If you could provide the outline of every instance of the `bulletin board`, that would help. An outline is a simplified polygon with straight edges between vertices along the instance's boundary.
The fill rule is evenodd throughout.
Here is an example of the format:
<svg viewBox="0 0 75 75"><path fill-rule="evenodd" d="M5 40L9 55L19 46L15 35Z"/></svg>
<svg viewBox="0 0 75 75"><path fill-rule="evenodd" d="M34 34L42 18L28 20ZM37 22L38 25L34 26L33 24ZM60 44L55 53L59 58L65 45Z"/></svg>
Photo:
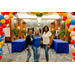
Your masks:
<svg viewBox="0 0 75 75"><path fill-rule="evenodd" d="M10 37L10 28L8 26L7 28L3 28L4 34L5 32L5 37Z"/></svg>

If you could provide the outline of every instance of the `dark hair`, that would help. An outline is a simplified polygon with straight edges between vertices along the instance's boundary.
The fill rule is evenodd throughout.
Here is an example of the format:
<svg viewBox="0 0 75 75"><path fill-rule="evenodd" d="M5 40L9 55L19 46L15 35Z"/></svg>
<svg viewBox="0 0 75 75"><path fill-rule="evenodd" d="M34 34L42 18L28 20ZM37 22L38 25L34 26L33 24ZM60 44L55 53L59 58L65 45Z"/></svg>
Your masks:
<svg viewBox="0 0 75 75"><path fill-rule="evenodd" d="M48 26L45 26L44 28L44 32L46 27L47 27L47 31L49 31L49 30Z"/></svg>
<svg viewBox="0 0 75 75"><path fill-rule="evenodd" d="M56 31L53 32L56 33Z"/></svg>
<svg viewBox="0 0 75 75"><path fill-rule="evenodd" d="M29 28L28 32L28 34L31 29L32 31L32 28Z"/></svg>

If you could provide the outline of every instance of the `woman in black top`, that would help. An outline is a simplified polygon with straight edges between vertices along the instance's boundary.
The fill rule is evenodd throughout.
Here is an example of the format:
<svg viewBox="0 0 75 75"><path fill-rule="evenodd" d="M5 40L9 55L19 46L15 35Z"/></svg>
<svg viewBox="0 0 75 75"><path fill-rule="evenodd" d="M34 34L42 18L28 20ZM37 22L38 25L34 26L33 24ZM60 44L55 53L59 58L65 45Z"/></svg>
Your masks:
<svg viewBox="0 0 75 75"><path fill-rule="evenodd" d="M29 29L29 32L27 33L29 33L26 37L26 47L28 51L27 57L27 61L25 62L29 62L30 56L31 58L31 53L32 41L33 39L31 37L32 33L32 29Z"/></svg>

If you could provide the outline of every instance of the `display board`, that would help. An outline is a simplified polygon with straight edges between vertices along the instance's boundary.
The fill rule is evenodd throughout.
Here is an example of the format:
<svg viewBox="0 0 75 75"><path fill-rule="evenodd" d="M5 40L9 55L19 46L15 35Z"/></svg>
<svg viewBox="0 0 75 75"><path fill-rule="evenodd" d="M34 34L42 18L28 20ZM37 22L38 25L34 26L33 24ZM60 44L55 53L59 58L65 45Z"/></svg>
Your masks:
<svg viewBox="0 0 75 75"><path fill-rule="evenodd" d="M3 28L4 34L5 32L5 37L10 37L10 28L8 26L7 28Z"/></svg>
<svg viewBox="0 0 75 75"><path fill-rule="evenodd" d="M59 34L59 30L56 30L56 36L60 35Z"/></svg>

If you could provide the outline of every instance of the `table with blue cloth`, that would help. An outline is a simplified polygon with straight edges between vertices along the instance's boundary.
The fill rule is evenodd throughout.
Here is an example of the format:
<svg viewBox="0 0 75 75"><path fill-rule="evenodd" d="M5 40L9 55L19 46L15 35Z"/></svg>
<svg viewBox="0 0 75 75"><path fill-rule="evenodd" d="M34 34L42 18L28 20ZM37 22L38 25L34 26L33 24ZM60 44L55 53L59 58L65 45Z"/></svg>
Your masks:
<svg viewBox="0 0 75 75"><path fill-rule="evenodd" d="M26 39L19 39L12 42L12 51L10 52L14 53L14 51L22 51L26 48L25 41L26 43Z"/></svg>
<svg viewBox="0 0 75 75"><path fill-rule="evenodd" d="M61 40L59 39L53 39L53 47L57 54L58 53L69 53L69 43Z"/></svg>

